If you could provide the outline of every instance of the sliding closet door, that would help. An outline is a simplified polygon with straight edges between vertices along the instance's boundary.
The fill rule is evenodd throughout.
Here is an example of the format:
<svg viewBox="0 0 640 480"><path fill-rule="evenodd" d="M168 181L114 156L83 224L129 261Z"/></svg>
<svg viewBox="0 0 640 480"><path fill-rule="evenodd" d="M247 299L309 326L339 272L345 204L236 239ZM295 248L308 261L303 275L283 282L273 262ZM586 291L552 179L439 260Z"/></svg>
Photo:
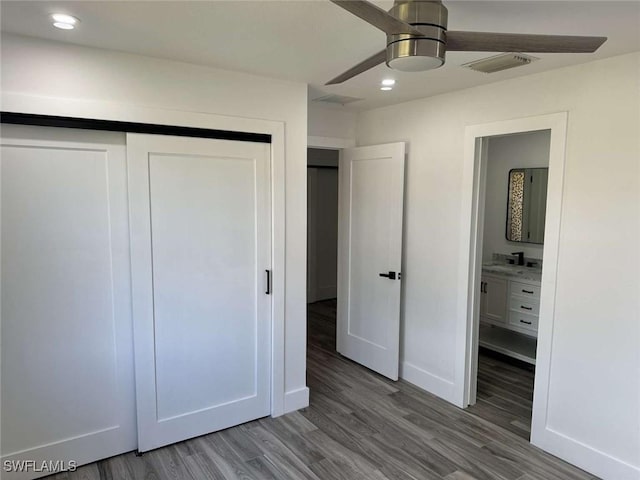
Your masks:
<svg viewBox="0 0 640 480"><path fill-rule="evenodd" d="M3 125L0 158L1 193L1 423L3 479L35 478L72 465L70 461L82 464L136 449L127 186L124 134L63 129ZM22 473L10 473L7 469L22 469Z"/></svg>
<svg viewBox="0 0 640 480"><path fill-rule="evenodd" d="M266 144L193 138L128 134L127 138L132 232L134 322L139 450L145 451L268 415L270 410L269 390L271 307L266 271L270 269L270 146Z"/></svg>

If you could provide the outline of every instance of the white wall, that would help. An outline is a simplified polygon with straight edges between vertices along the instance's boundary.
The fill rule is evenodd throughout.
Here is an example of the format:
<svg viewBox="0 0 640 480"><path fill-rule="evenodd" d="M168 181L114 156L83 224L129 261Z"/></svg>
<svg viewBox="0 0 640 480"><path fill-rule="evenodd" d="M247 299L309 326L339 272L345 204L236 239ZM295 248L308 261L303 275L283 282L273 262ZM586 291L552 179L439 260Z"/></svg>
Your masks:
<svg viewBox="0 0 640 480"><path fill-rule="evenodd" d="M157 115L156 121L161 124L168 118L180 116L174 112L191 112L229 116L241 123L245 118L283 122L285 131L286 192L285 323L285 389L288 393L285 403L286 410L304 407L308 397L306 386L306 291L306 209L307 85L271 79L165 60L3 34L1 49L3 109L10 98L11 111L21 111L21 103L33 105L33 97L56 98L56 114L72 114L71 107L66 111L65 102L88 101L87 105L96 105L93 118L127 117L136 107L150 107ZM51 102L43 101L43 109Z"/></svg>
<svg viewBox="0 0 640 480"><path fill-rule="evenodd" d="M318 103L310 102L308 108L308 124L309 146L314 147L335 147L339 148L348 147L355 146L356 117L356 112L338 105L323 105Z"/></svg>
<svg viewBox="0 0 640 480"><path fill-rule="evenodd" d="M610 466L616 464L628 479L640 475L640 253L637 247L640 236L640 129L639 52L360 113L357 120L357 145L404 141L409 144L406 184L402 359L402 375L426 389L451 400L455 389L456 335L457 314L458 271L461 237L468 234L460 223L465 126L563 111L568 111L567 149L557 272L556 300L547 420L547 427L573 445L584 447L585 455L571 461L600 468L599 475L614 479Z"/></svg>
<svg viewBox="0 0 640 480"><path fill-rule="evenodd" d="M526 257L531 258L542 259L543 245L507 241L505 233L506 228L508 182L508 174L511 169L522 168L549 167L549 157L550 135L549 130L519 134L489 138L485 206L485 214L483 244L483 261L491 260L492 253L510 254L515 251L524 251Z"/></svg>

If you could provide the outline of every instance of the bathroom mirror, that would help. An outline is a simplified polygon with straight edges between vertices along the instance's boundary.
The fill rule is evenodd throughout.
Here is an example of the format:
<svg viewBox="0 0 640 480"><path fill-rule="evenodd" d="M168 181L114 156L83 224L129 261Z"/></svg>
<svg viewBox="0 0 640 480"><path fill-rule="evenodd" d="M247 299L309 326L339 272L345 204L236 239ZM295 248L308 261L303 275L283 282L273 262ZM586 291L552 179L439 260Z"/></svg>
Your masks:
<svg viewBox="0 0 640 480"><path fill-rule="evenodd" d="M548 174L548 168L518 168L510 170L509 175L507 211L506 235L507 241L542 244L544 240L544 235Z"/></svg>

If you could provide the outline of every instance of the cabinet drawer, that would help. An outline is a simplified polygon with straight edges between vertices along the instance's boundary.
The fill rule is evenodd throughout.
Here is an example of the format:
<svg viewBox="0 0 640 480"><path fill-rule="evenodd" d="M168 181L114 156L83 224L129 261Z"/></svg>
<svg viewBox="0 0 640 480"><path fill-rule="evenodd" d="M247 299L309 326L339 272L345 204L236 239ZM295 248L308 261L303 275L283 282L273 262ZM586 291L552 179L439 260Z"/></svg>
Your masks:
<svg viewBox="0 0 640 480"><path fill-rule="evenodd" d="M540 296L540 286L531 285L517 282L511 281L511 295L517 295L523 297L539 300Z"/></svg>
<svg viewBox="0 0 640 480"><path fill-rule="evenodd" d="M539 304L537 300L524 298L515 296L512 295L510 299L510 310L518 312L523 313L538 315L539 311Z"/></svg>
<svg viewBox="0 0 640 480"><path fill-rule="evenodd" d="M518 327L535 331L537 331L538 325L538 316L526 313L522 313L517 311L510 311L509 316L509 324Z"/></svg>

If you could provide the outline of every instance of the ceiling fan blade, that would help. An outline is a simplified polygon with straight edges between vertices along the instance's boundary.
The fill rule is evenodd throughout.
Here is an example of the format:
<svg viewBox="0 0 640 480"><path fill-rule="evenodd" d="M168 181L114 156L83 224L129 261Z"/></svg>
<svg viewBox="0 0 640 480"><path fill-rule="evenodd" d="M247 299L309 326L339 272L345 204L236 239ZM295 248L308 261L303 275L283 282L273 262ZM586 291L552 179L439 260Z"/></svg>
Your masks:
<svg viewBox="0 0 640 480"><path fill-rule="evenodd" d="M561 53L593 53L606 41L608 37L574 36L522 34L513 34L485 32L447 31L446 36L447 40L446 45L447 51L516 52Z"/></svg>
<svg viewBox="0 0 640 480"><path fill-rule="evenodd" d="M330 0L330 1L346 10L377 28L390 35L401 34L409 34L423 36L421 32L410 25L388 13L388 12L365 0Z"/></svg>
<svg viewBox="0 0 640 480"><path fill-rule="evenodd" d="M380 64L386 61L386 49L381 51L363 61L326 83L325 85L332 85L341 83Z"/></svg>

